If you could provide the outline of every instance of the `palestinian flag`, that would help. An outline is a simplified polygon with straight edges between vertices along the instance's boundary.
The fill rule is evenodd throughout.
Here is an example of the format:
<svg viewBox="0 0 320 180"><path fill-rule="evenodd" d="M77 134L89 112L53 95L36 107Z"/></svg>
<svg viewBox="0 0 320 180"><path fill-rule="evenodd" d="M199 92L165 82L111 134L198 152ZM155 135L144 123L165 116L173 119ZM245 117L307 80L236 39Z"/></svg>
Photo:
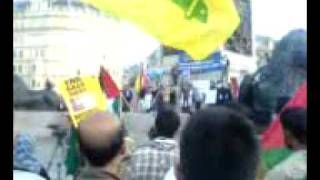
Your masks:
<svg viewBox="0 0 320 180"><path fill-rule="evenodd" d="M285 147L283 131L281 123L278 115L275 120L273 120L271 125L270 126L262 135L262 148L265 150L277 148L281 148ZM291 99L286 105L284 108L285 109L289 107L307 107L307 84L305 81L299 88Z"/></svg>
<svg viewBox="0 0 320 180"><path fill-rule="evenodd" d="M108 109L112 110L112 112L118 115L120 115L120 90L117 86L115 82L112 78L108 71L106 70L101 66L100 69L100 78L101 86L105 93L109 101L108 100L108 105L109 103Z"/></svg>
<svg viewBox="0 0 320 180"><path fill-rule="evenodd" d="M284 140L284 136L282 127L281 122L279 118L279 116L278 115L271 125L262 135L262 151L263 149L262 158L262 162L266 172L267 171L268 171L291 155L292 151L286 148ZM290 107L307 107L307 84L305 81L300 87L292 98L286 105L283 109Z"/></svg>
<svg viewBox="0 0 320 180"><path fill-rule="evenodd" d="M194 60L203 60L223 45L226 41L234 32L240 23L240 19L233 0L82 0L83 2L93 6L108 15L111 15L118 18L126 20L136 25L145 32L153 36L167 46L186 51Z"/></svg>
<svg viewBox="0 0 320 180"><path fill-rule="evenodd" d="M108 98L114 98L120 95L120 91L115 82L112 78L108 71L106 70L101 66L100 69L100 79L102 87L102 88L105 92Z"/></svg>

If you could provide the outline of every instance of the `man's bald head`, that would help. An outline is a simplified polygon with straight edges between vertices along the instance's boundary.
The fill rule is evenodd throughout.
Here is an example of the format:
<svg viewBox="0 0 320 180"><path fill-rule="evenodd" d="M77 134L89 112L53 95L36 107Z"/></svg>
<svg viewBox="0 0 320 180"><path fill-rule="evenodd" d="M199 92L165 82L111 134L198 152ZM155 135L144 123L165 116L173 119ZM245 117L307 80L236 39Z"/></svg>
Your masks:
<svg viewBox="0 0 320 180"><path fill-rule="evenodd" d="M114 158L119 152L123 144L124 134L123 129L119 121L114 118L111 114L104 112L97 112L90 116L79 124L79 140L81 152L86 156L92 166L97 166L99 167L104 166Z"/></svg>

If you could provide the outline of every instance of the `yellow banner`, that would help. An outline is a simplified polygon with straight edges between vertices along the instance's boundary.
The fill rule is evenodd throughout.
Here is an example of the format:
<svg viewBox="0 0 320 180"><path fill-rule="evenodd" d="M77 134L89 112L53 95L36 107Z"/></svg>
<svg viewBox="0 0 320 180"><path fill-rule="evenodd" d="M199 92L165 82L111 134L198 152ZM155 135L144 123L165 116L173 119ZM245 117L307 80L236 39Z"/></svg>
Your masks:
<svg viewBox="0 0 320 180"><path fill-rule="evenodd" d="M99 81L96 77L90 76L83 77L77 77L69 79L63 80L59 87L59 90L63 98L69 112L73 125L77 128L80 122L89 115L94 112L99 111L105 111L107 107L107 101L105 96L101 89Z"/></svg>

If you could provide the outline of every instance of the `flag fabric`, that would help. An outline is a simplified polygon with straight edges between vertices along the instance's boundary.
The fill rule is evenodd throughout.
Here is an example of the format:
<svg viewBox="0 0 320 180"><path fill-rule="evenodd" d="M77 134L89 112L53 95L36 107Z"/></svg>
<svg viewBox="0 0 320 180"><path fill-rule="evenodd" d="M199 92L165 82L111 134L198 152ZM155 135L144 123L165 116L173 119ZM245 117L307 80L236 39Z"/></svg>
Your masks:
<svg viewBox="0 0 320 180"><path fill-rule="evenodd" d="M231 90L233 98L234 99L236 99L238 101L239 94L240 88L238 81L235 77L231 77Z"/></svg>
<svg viewBox="0 0 320 180"><path fill-rule="evenodd" d="M285 146L283 130L279 117L279 115L277 115L276 119L272 121L272 123L268 129L262 134L262 149L267 150L286 147ZM302 84L291 99L286 105L284 108L285 109L289 107L307 107L307 84L308 83L304 82Z"/></svg>
<svg viewBox="0 0 320 180"><path fill-rule="evenodd" d="M147 86L148 82L148 77L144 74L143 70L137 77L135 83L135 91L138 93L142 92L140 91L142 90Z"/></svg>
<svg viewBox="0 0 320 180"><path fill-rule="evenodd" d="M268 171L272 169L278 164L287 158L292 154L292 150L291 150L287 148L276 148L278 149L274 149L265 151L262 152L262 158L261 156L262 162L263 163L264 163L265 170Z"/></svg>
<svg viewBox="0 0 320 180"><path fill-rule="evenodd" d="M115 114L119 116L117 117L120 117L120 111L121 113L120 105L121 107L120 101L121 103L120 98L120 96L117 96L114 100L112 104L112 108Z"/></svg>
<svg viewBox="0 0 320 180"><path fill-rule="evenodd" d="M119 96L120 95L120 91L115 82L112 78L108 71L106 70L101 66L100 71L100 80L103 87L102 88L105 92L108 98L114 98Z"/></svg>
<svg viewBox="0 0 320 180"><path fill-rule="evenodd" d="M69 175L75 175L77 171L80 166L80 153L78 143L78 134L76 129L75 128L71 128L70 137L68 145L66 157L64 163L66 167L66 174Z"/></svg>
<svg viewBox="0 0 320 180"><path fill-rule="evenodd" d="M139 74L136 79L135 84L135 91L138 93L143 89L144 85L143 75L141 75Z"/></svg>
<svg viewBox="0 0 320 180"><path fill-rule="evenodd" d="M93 6L105 13L105 14L114 16L114 17L126 20L136 25L146 32L150 34L167 46L186 51L194 60L202 60L222 46L226 41L234 32L240 23L240 19L233 0L147 0L91 0L82 0L83 2Z"/></svg>
<svg viewBox="0 0 320 180"><path fill-rule="evenodd" d="M120 90L113 79L112 78L108 71L101 66L100 71L100 77L101 87L104 91L108 99L108 105L107 109L108 109L117 115L120 116L120 94L121 94Z"/></svg>

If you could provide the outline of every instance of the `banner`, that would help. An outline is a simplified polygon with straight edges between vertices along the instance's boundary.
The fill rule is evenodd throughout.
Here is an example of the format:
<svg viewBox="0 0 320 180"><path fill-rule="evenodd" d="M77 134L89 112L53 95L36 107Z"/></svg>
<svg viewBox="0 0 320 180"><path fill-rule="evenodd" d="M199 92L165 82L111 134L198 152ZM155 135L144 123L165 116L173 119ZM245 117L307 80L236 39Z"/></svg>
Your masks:
<svg viewBox="0 0 320 180"><path fill-rule="evenodd" d="M77 129L79 122L85 118L92 113L100 110L105 111L107 107L107 101L105 96L102 91L100 86L99 81L96 77L90 76L83 77L77 77L65 80L59 85L59 90L63 98L69 112L73 124Z"/></svg>
<svg viewBox="0 0 320 180"><path fill-rule="evenodd" d="M194 73L207 72L222 70L225 68L227 62L226 61L222 56L221 52L219 51L215 53L214 53L211 55L206 59L202 61L193 61L191 57L186 54L182 52L179 52L178 69L183 72L188 71L190 71Z"/></svg>
<svg viewBox="0 0 320 180"><path fill-rule="evenodd" d="M195 60L202 60L221 47L233 33L241 22L233 0L147 0L81 0L81 1L89 4L103 12L107 15L116 17L130 22L134 24L142 30L160 41L164 45L172 47L176 49L186 51Z"/></svg>

